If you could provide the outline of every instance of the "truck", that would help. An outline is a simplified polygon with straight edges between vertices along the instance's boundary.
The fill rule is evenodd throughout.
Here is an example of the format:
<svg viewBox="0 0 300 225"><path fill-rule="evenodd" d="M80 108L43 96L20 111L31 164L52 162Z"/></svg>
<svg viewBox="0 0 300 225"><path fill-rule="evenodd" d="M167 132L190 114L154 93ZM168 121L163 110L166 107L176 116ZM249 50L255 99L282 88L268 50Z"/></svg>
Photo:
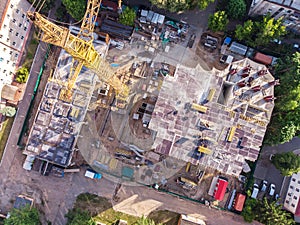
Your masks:
<svg viewBox="0 0 300 225"><path fill-rule="evenodd" d="M96 172L90 169L87 169L85 173L85 177L87 177L91 179L101 180L100 179L102 178L102 174Z"/></svg>

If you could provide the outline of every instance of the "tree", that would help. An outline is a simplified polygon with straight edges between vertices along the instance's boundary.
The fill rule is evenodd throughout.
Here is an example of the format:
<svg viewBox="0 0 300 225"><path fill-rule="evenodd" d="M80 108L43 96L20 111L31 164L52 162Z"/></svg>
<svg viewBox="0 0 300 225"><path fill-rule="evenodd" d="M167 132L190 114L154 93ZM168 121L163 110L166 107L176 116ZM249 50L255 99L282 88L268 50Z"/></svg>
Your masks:
<svg viewBox="0 0 300 225"><path fill-rule="evenodd" d="M274 201L269 202L266 197L260 202L259 213L258 215L257 213L257 220L262 223L266 225L275 225L273 224L280 225L294 225L295 223L290 213L287 212L282 209L282 205L278 204Z"/></svg>
<svg viewBox="0 0 300 225"><path fill-rule="evenodd" d="M254 28L254 24L251 20L247 20L243 25L237 25L236 28L235 33L235 37L240 41L245 41L246 43L250 41L252 41L251 38L253 34Z"/></svg>
<svg viewBox="0 0 300 225"><path fill-rule="evenodd" d="M205 10L208 6L209 4L214 2L216 0L198 0L198 4L197 4L199 9L201 10Z"/></svg>
<svg viewBox="0 0 300 225"><path fill-rule="evenodd" d="M43 1L43 5L42 5L41 12L47 15L48 15L49 10L53 7L55 0L45 0L47 1ZM34 0L27 0L32 4L37 1ZM41 5L37 5L39 4L35 5L34 6L34 7L39 8Z"/></svg>
<svg viewBox="0 0 300 225"><path fill-rule="evenodd" d="M250 198L251 194L251 192L250 192L244 206L243 210L241 214L246 222L247 222L251 223L255 218L256 214L255 210L257 206L258 203L256 199Z"/></svg>
<svg viewBox="0 0 300 225"><path fill-rule="evenodd" d="M157 224L151 219L143 216L134 224L137 225L162 225L161 223Z"/></svg>
<svg viewBox="0 0 300 225"><path fill-rule="evenodd" d="M300 128L300 69L299 71L300 63L300 53L296 52L291 56L286 56L278 60L275 69L275 74L276 78L280 79L280 85L275 87L275 95L276 99L272 117L266 133L266 136L264 142L266 144L273 145L286 142L292 139L295 135L299 134Z"/></svg>
<svg viewBox="0 0 300 225"><path fill-rule="evenodd" d="M13 209L10 214L10 217L4 221L4 225L41 225L41 223L39 219L39 213L37 209L35 208L30 208L30 206L28 205L20 209Z"/></svg>
<svg viewBox="0 0 300 225"><path fill-rule="evenodd" d="M83 17L85 13L86 9L86 0L62 0L63 5L65 6L67 11L75 20L80 21Z"/></svg>
<svg viewBox="0 0 300 225"><path fill-rule="evenodd" d="M215 1L213 0L176 0L178 1L170 0L150 0L151 4L152 4L160 8L166 9L167 10L171 12L177 12L186 10L193 9L198 6L199 8L199 9L203 10L206 9L210 2L211 3Z"/></svg>
<svg viewBox="0 0 300 225"><path fill-rule="evenodd" d="M233 19L240 19L244 17L246 13L246 4L244 0L229 0L228 4L226 8L226 11L228 16Z"/></svg>
<svg viewBox="0 0 300 225"><path fill-rule="evenodd" d="M264 45L268 43L272 40L278 38L286 33L285 26L282 25L283 19L283 17L280 18L276 20L269 14L265 16L264 16L262 20L255 23L257 30L255 37L255 44L258 45Z"/></svg>
<svg viewBox="0 0 300 225"><path fill-rule="evenodd" d="M0 114L1 113L5 116L9 117L13 117L16 113L16 109L15 108L10 106L8 106L4 107L4 108L0 110Z"/></svg>
<svg viewBox="0 0 300 225"><path fill-rule="evenodd" d="M285 153L275 154L272 158L272 162L277 169L280 170L281 174L285 176L291 176L292 174L300 172L300 156L297 155L292 152L289 152Z"/></svg>
<svg viewBox="0 0 300 225"><path fill-rule="evenodd" d="M29 76L29 72L27 68L25 67L20 68L17 72L17 74L16 81L20 83L26 83Z"/></svg>
<svg viewBox="0 0 300 225"><path fill-rule="evenodd" d="M208 28L214 32L221 31L225 31L226 29L226 27L229 21L225 12L226 11L218 11L211 15L209 17L208 24Z"/></svg>
<svg viewBox="0 0 300 225"><path fill-rule="evenodd" d="M81 210L79 209L72 209L65 215L68 219L67 225L96 225L96 223L93 219L88 211Z"/></svg>
<svg viewBox="0 0 300 225"><path fill-rule="evenodd" d="M130 7L126 7L124 11L121 14L119 18L120 23L121 23L128 26L132 26L134 25L134 21L136 17L136 14L134 10L129 8Z"/></svg>

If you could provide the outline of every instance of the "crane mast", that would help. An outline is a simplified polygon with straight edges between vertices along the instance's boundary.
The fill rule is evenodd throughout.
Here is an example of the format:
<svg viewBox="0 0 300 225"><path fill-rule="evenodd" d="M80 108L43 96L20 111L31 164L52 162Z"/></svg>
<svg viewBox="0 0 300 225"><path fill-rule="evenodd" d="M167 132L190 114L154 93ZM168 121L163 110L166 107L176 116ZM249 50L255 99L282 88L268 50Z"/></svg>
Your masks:
<svg viewBox="0 0 300 225"><path fill-rule="evenodd" d="M68 84L68 91L73 88L77 77L80 72L83 65L91 70L96 73L100 80L108 84L115 89L116 94L118 99L126 101L129 93L129 88L124 84L121 81L118 77L116 77L114 72L109 65L101 56L95 49L92 42L93 40L93 35L90 29L93 29L93 21L95 14L92 17L91 14L86 13L83 23L82 27L86 27L88 29L83 29L78 36L71 34L70 30L64 27L59 26L51 22L45 18L40 14L36 12L28 12L27 15L30 20L34 23L34 25L41 29L43 32L41 39L44 42L58 46L62 48L78 61L78 65L75 67L73 67L73 73L70 81ZM79 36L88 38L88 41L80 38ZM94 0L90 0L89 2L93 1Z"/></svg>

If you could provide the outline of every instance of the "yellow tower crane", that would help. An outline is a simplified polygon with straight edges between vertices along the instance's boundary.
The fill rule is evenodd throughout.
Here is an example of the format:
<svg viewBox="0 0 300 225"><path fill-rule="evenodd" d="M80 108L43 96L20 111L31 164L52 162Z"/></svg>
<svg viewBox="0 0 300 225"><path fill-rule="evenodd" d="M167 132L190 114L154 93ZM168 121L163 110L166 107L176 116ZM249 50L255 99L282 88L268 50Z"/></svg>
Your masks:
<svg viewBox="0 0 300 225"><path fill-rule="evenodd" d="M65 97L71 98L75 82L83 66L87 67L97 74L100 80L108 84L115 89L117 99L126 101L129 93L129 88L124 84L121 81L115 74L110 66L95 49L93 45L93 35L94 25L99 9L102 0L89 0L87 4L87 10L84 16L80 32L77 36L71 34L70 30L64 27L59 26L51 22L37 12L28 12L27 16L43 33L40 39L44 42L58 46L62 48L74 58L72 67L70 71L70 78L67 84L67 89L65 94L64 92Z"/></svg>

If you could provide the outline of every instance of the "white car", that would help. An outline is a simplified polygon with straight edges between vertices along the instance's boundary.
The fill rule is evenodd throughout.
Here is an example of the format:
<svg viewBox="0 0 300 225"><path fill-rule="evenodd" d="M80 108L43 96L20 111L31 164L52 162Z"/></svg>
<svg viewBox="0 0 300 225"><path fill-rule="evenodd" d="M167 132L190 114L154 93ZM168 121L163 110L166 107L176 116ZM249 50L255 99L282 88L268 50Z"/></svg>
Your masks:
<svg viewBox="0 0 300 225"><path fill-rule="evenodd" d="M258 184L254 184L252 193L251 198L252 198L256 199L259 192L259 185Z"/></svg>
<svg viewBox="0 0 300 225"><path fill-rule="evenodd" d="M275 185L274 184L270 184L269 193L270 196L273 196L275 192Z"/></svg>

